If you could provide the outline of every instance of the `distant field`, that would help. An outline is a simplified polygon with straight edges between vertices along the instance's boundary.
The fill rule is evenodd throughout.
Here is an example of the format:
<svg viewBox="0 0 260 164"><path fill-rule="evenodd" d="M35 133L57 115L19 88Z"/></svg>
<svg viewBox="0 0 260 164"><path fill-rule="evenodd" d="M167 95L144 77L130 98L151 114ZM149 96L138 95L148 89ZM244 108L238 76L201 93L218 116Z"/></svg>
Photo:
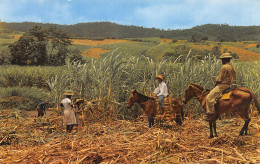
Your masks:
<svg viewBox="0 0 260 164"><path fill-rule="evenodd" d="M73 48L77 48L81 50L83 56L88 57L98 58L101 54L105 54L119 47L120 51L127 52L134 55L138 54L142 54L155 59L160 59L167 53L173 52L177 46L185 45L195 49L202 50L210 50L216 45L220 44L221 50L227 49L227 50L237 54L242 61L260 61L260 48L256 48L257 42L253 41L235 42L225 42L219 43L221 42L208 41L204 43L190 43L185 40L179 40L175 43L172 43L172 39L162 38L129 38L125 39L108 39L100 40L78 39L71 39ZM13 39L7 38L9 39L0 38L1 45L6 47L9 44L17 40L23 35L19 34L19 35L15 34L17 35L13 35Z"/></svg>
<svg viewBox="0 0 260 164"><path fill-rule="evenodd" d="M112 39L96 40L80 39L71 39L72 43L72 44L85 45L95 46L100 45L109 44L122 43L135 42L133 41L121 39Z"/></svg>
<svg viewBox="0 0 260 164"><path fill-rule="evenodd" d="M18 40L22 35L14 35L14 39Z"/></svg>
<svg viewBox="0 0 260 164"><path fill-rule="evenodd" d="M85 50L82 54L82 56L95 58L99 58L101 54L103 54L109 51L110 50L106 50L101 48L91 48L87 50Z"/></svg>
<svg viewBox="0 0 260 164"><path fill-rule="evenodd" d="M244 46L241 46L241 43L240 44L239 42L235 45L230 45L230 42L228 46L225 42L222 46L221 44L221 50L228 49L226 50L233 52L231 53L236 53L242 61L260 61L260 53L254 52L247 49L257 46L256 45L256 43L242 44ZM190 44L191 47L203 50L203 49L210 50L216 45L211 44L209 45L204 45ZM238 45L240 45L240 46L241 47L237 46Z"/></svg>

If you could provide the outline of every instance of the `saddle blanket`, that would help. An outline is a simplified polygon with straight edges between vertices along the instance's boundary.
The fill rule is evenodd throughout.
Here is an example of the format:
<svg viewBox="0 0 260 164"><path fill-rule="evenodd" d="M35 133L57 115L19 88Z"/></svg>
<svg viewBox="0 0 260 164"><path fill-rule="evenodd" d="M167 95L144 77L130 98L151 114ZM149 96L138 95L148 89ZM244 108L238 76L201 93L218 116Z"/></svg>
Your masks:
<svg viewBox="0 0 260 164"><path fill-rule="evenodd" d="M222 94L221 98L218 100L229 100L231 95L231 91L227 92L229 93Z"/></svg>

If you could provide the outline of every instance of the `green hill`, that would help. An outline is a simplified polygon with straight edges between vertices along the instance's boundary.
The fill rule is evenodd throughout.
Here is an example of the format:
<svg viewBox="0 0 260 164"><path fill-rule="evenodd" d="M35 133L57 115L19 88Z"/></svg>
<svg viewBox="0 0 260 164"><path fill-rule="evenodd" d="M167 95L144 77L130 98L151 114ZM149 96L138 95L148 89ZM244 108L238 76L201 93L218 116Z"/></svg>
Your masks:
<svg viewBox="0 0 260 164"><path fill-rule="evenodd" d="M199 26L194 27L190 29L168 30L164 30L153 28L147 28L136 26L130 26L115 24L117 23L105 22L81 23L70 25L47 24L31 22L16 23L12 23L0 22L0 27L3 29L7 29L11 32L19 31L26 32L33 27L37 25L42 27L47 28L55 26L61 30L67 33L72 37L83 38L133 38L156 37L160 37L180 39L188 39L192 36L197 39L206 38L206 40L217 41L240 41L249 40L253 41L260 40L260 26L230 26L226 24L207 24Z"/></svg>

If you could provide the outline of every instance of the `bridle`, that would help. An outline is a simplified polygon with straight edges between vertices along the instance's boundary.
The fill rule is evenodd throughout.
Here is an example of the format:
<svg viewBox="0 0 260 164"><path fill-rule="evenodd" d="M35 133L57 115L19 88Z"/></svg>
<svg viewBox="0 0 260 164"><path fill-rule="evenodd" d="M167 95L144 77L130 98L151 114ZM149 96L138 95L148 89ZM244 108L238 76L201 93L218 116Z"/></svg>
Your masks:
<svg viewBox="0 0 260 164"><path fill-rule="evenodd" d="M203 92L197 96L195 96L189 100L194 99L198 99L198 100L202 99L202 97L206 96L204 95L208 93L208 91L204 89L205 90L203 90L197 86L193 84L189 84L192 86L201 91Z"/></svg>

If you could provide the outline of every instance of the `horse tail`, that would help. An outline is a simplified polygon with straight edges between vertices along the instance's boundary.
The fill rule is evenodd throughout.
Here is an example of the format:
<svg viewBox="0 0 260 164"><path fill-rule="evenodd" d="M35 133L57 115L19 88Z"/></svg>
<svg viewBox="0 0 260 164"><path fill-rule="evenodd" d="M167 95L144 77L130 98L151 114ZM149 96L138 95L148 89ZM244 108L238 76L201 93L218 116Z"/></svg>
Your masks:
<svg viewBox="0 0 260 164"><path fill-rule="evenodd" d="M257 109L259 114L260 114L260 105L256 95L253 93L253 96L252 94L255 104L255 105Z"/></svg>
<svg viewBox="0 0 260 164"><path fill-rule="evenodd" d="M260 104L257 97L252 91L248 89L248 91L252 97L255 103L255 105L258 111L259 114L260 112Z"/></svg>

